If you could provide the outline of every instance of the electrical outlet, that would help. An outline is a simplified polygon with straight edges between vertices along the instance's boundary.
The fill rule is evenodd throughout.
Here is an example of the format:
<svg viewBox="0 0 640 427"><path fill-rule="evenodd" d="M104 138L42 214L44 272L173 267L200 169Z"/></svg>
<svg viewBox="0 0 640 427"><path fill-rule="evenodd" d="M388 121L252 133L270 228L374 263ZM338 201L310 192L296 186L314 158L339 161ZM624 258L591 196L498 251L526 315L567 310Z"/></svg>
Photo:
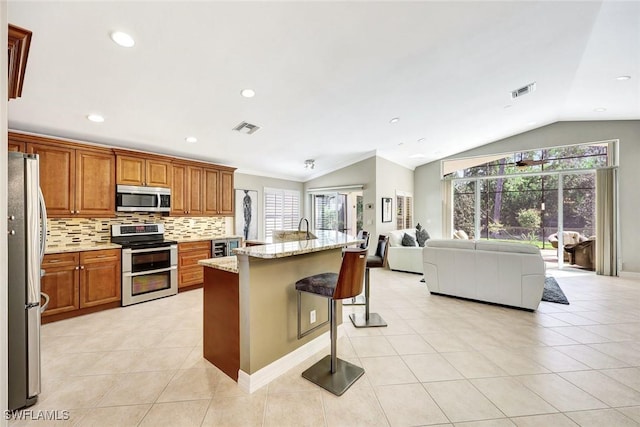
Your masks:
<svg viewBox="0 0 640 427"><path fill-rule="evenodd" d="M310 324L312 324L316 322L316 310L311 310L310 313Z"/></svg>

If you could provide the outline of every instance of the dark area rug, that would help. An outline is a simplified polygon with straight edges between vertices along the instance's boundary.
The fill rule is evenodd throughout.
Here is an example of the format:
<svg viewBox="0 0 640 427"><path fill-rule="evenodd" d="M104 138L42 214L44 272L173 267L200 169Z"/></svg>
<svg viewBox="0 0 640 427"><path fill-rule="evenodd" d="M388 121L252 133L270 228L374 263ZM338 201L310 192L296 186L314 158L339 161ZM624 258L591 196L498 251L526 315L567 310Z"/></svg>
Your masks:
<svg viewBox="0 0 640 427"><path fill-rule="evenodd" d="M549 276L545 278L545 284L543 293L542 297L542 301L544 301L562 304L568 305L570 304L562 290L559 286L555 278Z"/></svg>

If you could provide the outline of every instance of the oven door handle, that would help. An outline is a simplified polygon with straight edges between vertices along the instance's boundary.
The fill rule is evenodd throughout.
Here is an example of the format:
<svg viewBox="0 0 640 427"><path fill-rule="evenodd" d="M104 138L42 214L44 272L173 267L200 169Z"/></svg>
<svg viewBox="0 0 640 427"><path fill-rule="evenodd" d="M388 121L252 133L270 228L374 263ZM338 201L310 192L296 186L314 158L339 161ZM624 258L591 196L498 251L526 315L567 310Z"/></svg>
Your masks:
<svg viewBox="0 0 640 427"><path fill-rule="evenodd" d="M168 251L173 249L177 249L177 245L169 245L171 246L166 246L153 248L143 249L123 249L123 254L133 254L138 253L153 252L157 252L165 250Z"/></svg>
<svg viewBox="0 0 640 427"><path fill-rule="evenodd" d="M123 275L124 276L132 277L146 275L158 273L167 272L174 270L177 270L177 266L171 266L171 267L159 269L151 270L147 270L140 272L133 273L129 272L124 272Z"/></svg>

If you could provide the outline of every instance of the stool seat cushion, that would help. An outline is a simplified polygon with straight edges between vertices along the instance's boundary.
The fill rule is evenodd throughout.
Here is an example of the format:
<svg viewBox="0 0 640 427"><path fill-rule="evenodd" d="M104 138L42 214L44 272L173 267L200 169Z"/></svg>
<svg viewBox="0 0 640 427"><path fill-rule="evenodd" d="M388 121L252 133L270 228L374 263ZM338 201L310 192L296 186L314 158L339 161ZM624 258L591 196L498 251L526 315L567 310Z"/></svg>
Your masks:
<svg viewBox="0 0 640 427"><path fill-rule="evenodd" d="M333 296L338 280L338 273L322 273L312 276L306 277L296 282L295 286L297 291L307 292L330 298Z"/></svg>
<svg viewBox="0 0 640 427"><path fill-rule="evenodd" d="M383 263L384 263L383 257L379 256L368 256L367 258L366 267L370 268L383 267Z"/></svg>

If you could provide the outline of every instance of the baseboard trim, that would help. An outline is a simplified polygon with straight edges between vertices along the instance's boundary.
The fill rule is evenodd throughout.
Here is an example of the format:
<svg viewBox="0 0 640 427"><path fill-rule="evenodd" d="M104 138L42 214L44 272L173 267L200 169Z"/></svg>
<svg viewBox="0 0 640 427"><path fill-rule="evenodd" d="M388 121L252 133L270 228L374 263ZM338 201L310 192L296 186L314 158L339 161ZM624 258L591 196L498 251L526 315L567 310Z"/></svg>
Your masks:
<svg viewBox="0 0 640 427"><path fill-rule="evenodd" d="M238 384L242 390L247 392L252 393L263 387L295 366L317 353L330 344L329 330L306 344L250 375L241 370L238 371ZM343 324L338 326L338 339L344 335Z"/></svg>
<svg viewBox="0 0 640 427"><path fill-rule="evenodd" d="M622 278L629 278L640 279L640 273L636 272L633 272L619 271L618 276Z"/></svg>

